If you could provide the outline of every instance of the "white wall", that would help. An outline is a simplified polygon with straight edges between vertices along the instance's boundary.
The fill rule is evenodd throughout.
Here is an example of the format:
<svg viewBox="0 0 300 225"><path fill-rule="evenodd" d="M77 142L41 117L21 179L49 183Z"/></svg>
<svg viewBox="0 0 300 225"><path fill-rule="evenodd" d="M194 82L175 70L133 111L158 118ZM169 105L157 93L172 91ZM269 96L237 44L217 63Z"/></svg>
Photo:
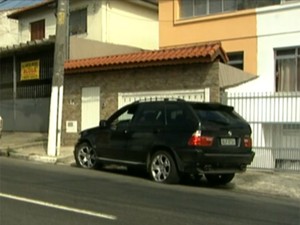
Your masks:
<svg viewBox="0 0 300 225"><path fill-rule="evenodd" d="M8 20L7 15L11 13L13 11L0 11L0 47L11 46L9 45L17 44L18 42L18 21L9 19Z"/></svg>
<svg viewBox="0 0 300 225"><path fill-rule="evenodd" d="M22 17L19 21L19 43L23 43L31 40L30 29L30 23L41 20L45 19L45 28L46 26L45 33L45 38L47 38L51 35L55 35L56 30L55 26L56 22L56 19L54 9L49 9L38 12Z"/></svg>
<svg viewBox="0 0 300 225"><path fill-rule="evenodd" d="M258 43L257 48L257 59L252 59L257 61L257 74L259 78L238 87L228 90L231 92L275 92L275 70L274 49L279 48L300 46L300 1L296 2L291 2L281 5L266 7L257 9L257 38Z"/></svg>
<svg viewBox="0 0 300 225"><path fill-rule="evenodd" d="M102 11L102 20L107 22L102 23L103 31L102 36L102 40L109 43L126 45L138 47L146 49L158 49L159 45L159 36L158 11L154 9L148 8L129 1L123 0L122 1L110 0L107 4L103 4Z"/></svg>
<svg viewBox="0 0 300 225"><path fill-rule="evenodd" d="M85 1L79 0L71 0L70 11L74 11L80 9L87 8L88 17L87 22L87 33L76 35L78 37L101 42L108 43L131 46L146 49L158 49L159 41L158 11L153 7L147 7L144 5L140 5L133 1L125 0L106 0L108 1L94 0ZM48 9L44 9L39 12L35 12L32 14L27 14L21 17L19 23L19 42L25 42L30 40L30 23L38 20L45 19L46 30L45 37L47 38L51 35L55 35L55 27L56 19L54 14L55 8L50 8Z"/></svg>

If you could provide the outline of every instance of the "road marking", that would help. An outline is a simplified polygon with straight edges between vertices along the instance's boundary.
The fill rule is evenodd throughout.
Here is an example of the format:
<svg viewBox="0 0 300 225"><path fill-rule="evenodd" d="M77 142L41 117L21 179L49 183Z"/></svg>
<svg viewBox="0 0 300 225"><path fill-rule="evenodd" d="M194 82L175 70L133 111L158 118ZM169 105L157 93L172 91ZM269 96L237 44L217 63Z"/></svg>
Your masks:
<svg viewBox="0 0 300 225"><path fill-rule="evenodd" d="M116 216L100 213L95 212L86 210L69 207L55 204L47 202L35 200L27 198L17 196L3 193L0 193L0 197L11 199L15 200L29 203L43 206L58 209L68 211L81 214L89 215L91 216L103 218L111 220L116 220L117 218Z"/></svg>

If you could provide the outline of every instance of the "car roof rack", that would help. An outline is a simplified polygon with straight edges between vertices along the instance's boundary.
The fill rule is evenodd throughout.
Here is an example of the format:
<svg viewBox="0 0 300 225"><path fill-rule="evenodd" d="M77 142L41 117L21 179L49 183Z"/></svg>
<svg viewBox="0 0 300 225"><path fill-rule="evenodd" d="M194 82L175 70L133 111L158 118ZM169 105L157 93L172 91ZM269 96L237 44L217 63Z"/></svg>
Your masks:
<svg viewBox="0 0 300 225"><path fill-rule="evenodd" d="M185 102L185 100L181 98L167 97L158 97L154 96L156 97L144 97L135 101L134 102L134 103L149 102L164 101L172 101Z"/></svg>

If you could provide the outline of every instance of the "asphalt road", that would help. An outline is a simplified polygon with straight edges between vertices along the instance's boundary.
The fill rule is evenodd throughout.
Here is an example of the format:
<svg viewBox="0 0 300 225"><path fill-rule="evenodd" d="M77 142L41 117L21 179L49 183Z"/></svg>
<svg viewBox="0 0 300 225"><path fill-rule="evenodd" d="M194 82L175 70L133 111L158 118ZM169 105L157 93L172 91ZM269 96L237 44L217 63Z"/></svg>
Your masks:
<svg viewBox="0 0 300 225"><path fill-rule="evenodd" d="M230 225L241 224L246 225L275 224L300 224L300 201L288 198L270 197L249 193L243 193L227 187L212 188L204 184L196 185L168 185L158 184L140 176L126 175L108 171L86 170L78 168L46 164L42 164L7 158L0 158L0 224L11 225L58 225L95 224L150 225L164 224L173 225L226 224Z"/></svg>

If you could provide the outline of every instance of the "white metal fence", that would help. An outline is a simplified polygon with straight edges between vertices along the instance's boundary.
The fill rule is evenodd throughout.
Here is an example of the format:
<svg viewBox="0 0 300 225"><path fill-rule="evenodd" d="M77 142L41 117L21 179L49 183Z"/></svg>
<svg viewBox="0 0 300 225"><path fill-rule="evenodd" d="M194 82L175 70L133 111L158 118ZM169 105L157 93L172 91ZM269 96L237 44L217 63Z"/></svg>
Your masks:
<svg viewBox="0 0 300 225"><path fill-rule="evenodd" d="M290 170L295 170L300 171L300 92L294 93L225 93L222 97L222 102L229 105L234 106L235 110L247 120L250 124L252 129L253 149L256 154L251 167L267 169Z"/></svg>

